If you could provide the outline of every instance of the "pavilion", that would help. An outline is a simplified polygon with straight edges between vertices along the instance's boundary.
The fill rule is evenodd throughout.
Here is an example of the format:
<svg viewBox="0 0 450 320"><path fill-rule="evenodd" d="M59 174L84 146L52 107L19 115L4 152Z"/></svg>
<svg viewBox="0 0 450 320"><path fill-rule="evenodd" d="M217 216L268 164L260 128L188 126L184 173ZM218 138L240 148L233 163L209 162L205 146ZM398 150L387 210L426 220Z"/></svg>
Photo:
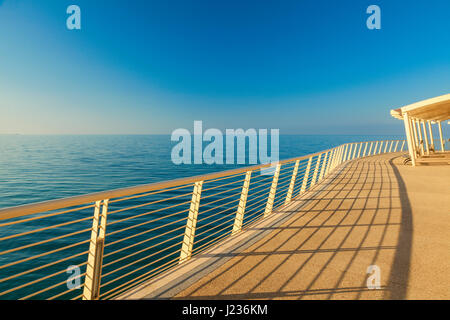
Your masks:
<svg viewBox="0 0 450 320"><path fill-rule="evenodd" d="M441 158L446 158L448 154L445 151L445 141L442 130L442 124L450 119L450 93L444 95L421 101L395 109L391 110L391 115L396 118L404 121L405 130L408 148L413 167L420 162L423 164L426 162L419 160L427 160L428 163L434 159ZM439 151L435 146L435 141L433 135L433 125L437 124L439 135Z"/></svg>

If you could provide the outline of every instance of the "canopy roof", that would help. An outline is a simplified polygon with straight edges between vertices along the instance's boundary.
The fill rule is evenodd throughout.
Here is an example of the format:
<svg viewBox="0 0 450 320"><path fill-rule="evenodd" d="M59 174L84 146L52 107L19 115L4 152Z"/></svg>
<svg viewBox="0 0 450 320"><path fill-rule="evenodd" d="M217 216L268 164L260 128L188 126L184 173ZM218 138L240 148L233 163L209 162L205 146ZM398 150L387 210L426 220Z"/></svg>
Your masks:
<svg viewBox="0 0 450 320"><path fill-rule="evenodd" d="M406 111L409 117L415 118L423 120L442 121L450 119L450 94L447 94L429 99L428 99L404 106L400 108L391 110L391 115L398 119L403 119L403 115Z"/></svg>

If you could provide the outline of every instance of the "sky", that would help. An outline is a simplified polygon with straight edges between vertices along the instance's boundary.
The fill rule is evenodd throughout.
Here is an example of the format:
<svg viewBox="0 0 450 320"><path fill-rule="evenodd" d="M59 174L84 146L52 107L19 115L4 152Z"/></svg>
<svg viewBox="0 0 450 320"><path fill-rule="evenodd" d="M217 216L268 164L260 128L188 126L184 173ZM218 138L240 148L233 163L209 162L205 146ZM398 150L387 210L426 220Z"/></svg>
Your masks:
<svg viewBox="0 0 450 320"><path fill-rule="evenodd" d="M179 127L192 131L194 120L202 120L204 128L255 128L280 129L280 134L402 134L402 123L388 115L391 109L450 92L450 0L411 1L395 0L286 1L236 0L123 1L105 0L0 0L0 133L39 134L169 134ZM66 28L67 6L77 4L81 10L81 30L70 30ZM366 25L368 5L377 4L381 10L381 30L369 30Z"/></svg>

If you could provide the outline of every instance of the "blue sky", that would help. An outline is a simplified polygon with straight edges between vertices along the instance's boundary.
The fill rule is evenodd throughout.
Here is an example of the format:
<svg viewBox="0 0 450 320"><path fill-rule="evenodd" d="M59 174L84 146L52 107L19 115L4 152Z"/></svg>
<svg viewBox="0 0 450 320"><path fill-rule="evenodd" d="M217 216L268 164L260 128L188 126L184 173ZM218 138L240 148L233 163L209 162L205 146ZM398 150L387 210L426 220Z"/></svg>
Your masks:
<svg viewBox="0 0 450 320"><path fill-rule="evenodd" d="M180 127L192 130L193 120L204 120L204 127L227 128L279 128L281 134L391 134L402 133L401 122L390 117L389 110L409 103L450 92L450 0L410 1L397 0L283 1L218 0L176 1L0 0L0 133L101 134L122 134L169 133ZM366 26L366 7L376 3L381 9L382 30L369 30ZM81 30L67 30L66 25L66 7L75 3L81 7Z"/></svg>

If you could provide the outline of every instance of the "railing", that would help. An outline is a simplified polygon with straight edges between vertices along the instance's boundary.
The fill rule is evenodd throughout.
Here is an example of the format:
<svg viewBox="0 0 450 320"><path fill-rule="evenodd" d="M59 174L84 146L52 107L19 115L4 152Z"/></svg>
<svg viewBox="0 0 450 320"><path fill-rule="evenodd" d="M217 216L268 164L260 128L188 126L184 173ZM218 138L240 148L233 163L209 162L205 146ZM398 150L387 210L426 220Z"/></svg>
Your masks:
<svg viewBox="0 0 450 320"><path fill-rule="evenodd" d="M112 298L184 262L217 244L222 240L241 232L259 220L271 215L274 211L310 189L343 163L354 159L389 152L404 151L405 140L390 140L353 143L346 144L314 154L278 162L271 175L261 174L261 170L266 170L271 165L261 165L181 179L20 206L0 210L0 299L107 299Z"/></svg>

